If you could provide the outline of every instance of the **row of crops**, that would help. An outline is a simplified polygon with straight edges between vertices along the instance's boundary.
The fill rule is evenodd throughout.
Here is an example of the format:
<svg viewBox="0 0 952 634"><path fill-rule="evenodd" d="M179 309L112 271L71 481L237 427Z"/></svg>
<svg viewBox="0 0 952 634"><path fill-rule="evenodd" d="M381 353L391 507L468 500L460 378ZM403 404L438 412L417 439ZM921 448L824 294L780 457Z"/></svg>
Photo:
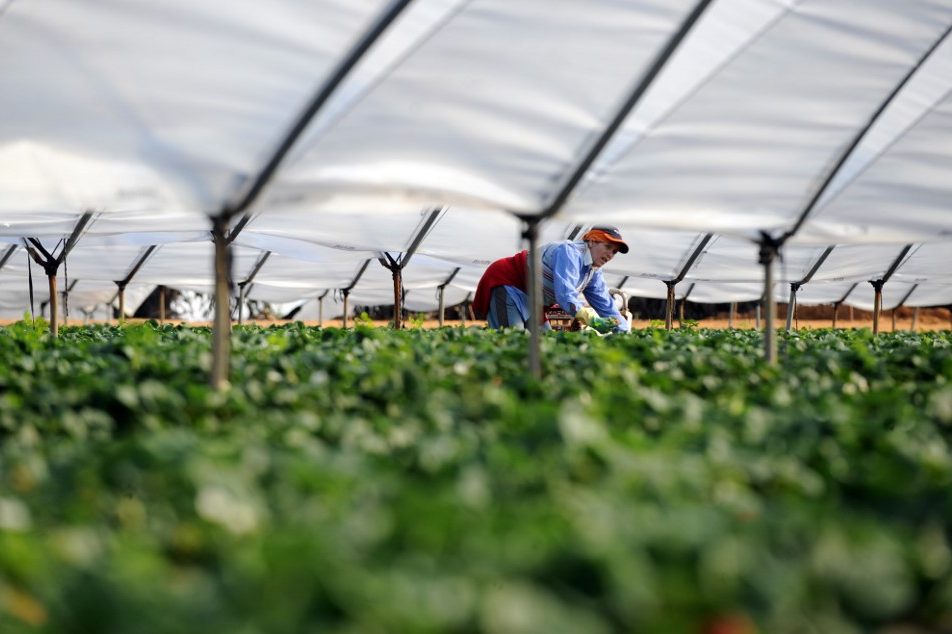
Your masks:
<svg viewBox="0 0 952 634"><path fill-rule="evenodd" d="M235 330L231 389L219 393L205 386L211 361L208 329L164 326L66 328L51 341L41 325L19 324L0 331L0 632L19 633L562 632L920 632L952 629L952 332L872 335L865 331L806 331L783 336L781 365L764 365L758 331L648 330L606 339L579 333L548 334L543 341L545 377L537 381L525 372L525 335L453 327L436 331L246 327Z"/></svg>

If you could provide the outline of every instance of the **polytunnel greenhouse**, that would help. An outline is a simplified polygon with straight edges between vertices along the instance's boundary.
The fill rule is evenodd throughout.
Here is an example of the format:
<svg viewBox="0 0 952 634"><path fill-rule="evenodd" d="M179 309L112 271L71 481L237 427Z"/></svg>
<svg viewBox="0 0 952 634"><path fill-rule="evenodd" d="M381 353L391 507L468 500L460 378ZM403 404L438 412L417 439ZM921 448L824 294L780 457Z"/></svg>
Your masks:
<svg viewBox="0 0 952 634"><path fill-rule="evenodd" d="M0 552L0 632L481 632L916 633L952 631L952 158L952 0L425 0L221 1L0 0L0 319ZM610 335L543 329L542 247L614 226L630 247L599 269L619 297L664 300L665 320ZM526 249L527 331L442 320L446 306L469 306L488 265ZM126 320L146 298L169 290L212 298L210 325ZM756 303L756 328L708 328L674 316L685 304ZM880 313L901 308L943 310L938 329L880 328ZM833 328L795 328L797 306L833 306ZM270 325L245 323L250 301L279 307L296 320ZM835 328L841 306L872 312L871 328ZM401 308L439 312L439 329L401 323ZM392 328L374 327L358 314L366 306L392 306Z"/></svg>

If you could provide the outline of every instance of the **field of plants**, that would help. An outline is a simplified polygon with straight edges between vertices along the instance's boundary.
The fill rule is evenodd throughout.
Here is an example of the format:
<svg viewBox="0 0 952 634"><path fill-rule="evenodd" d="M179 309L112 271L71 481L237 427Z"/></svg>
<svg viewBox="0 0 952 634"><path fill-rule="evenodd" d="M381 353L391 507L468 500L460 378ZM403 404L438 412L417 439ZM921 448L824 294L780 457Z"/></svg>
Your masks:
<svg viewBox="0 0 952 634"><path fill-rule="evenodd" d="M393 331L369 328L246 327L235 330L231 387L222 393L206 387L211 358L209 330L177 326L65 328L51 341L40 324L19 323L0 331L0 633L150 633L435 632L548 633L620 632L779 633L922 632L952 630L952 332L872 334L867 331L805 331L782 336L780 366L763 363L759 331L645 330L606 339L579 333L548 334L543 341L545 378L538 382L525 371L526 335L463 328Z"/></svg>

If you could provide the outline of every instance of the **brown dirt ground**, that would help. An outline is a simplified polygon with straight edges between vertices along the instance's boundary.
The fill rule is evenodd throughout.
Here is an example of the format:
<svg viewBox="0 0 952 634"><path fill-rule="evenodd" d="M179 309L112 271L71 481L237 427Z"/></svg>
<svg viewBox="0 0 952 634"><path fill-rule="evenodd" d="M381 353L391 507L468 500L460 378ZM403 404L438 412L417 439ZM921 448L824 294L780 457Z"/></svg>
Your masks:
<svg viewBox="0 0 952 634"><path fill-rule="evenodd" d="M828 307L799 307L794 327L808 329L829 328L832 324L832 309ZM921 309L915 329L934 331L952 329L952 311L946 308ZM872 313L853 309L851 319L850 308L840 308L837 323L837 328L872 328ZM896 311L895 322L895 330L911 330L914 309L904 307ZM698 320L698 326L704 328L729 328L728 314L724 314L711 318ZM736 316L733 326L739 329L751 329L756 327L755 316L749 313ZM880 321L880 331L885 332L893 331L893 311L884 311ZM659 320L633 320L633 328L644 328L659 324ZM785 326L786 314L785 305L778 305L777 325L781 328ZM423 321L422 328L438 328L438 321L434 319ZM247 323L253 323L264 326L275 324L288 323L277 320L270 321L262 320ZM325 326L341 326L340 319L323 321ZM485 326L487 322L467 320L466 325ZM446 320L445 326L458 326L461 322L454 320ZM387 321L373 321L376 327L388 327ZM0 326L12 323L17 320L0 320ZM129 319L126 323L142 323L143 319ZM68 325L77 325L82 322L71 318ZM305 325L314 326L319 325L316 321L305 321ZM208 322L196 322L191 325L209 325ZM406 321L404 327L411 327L412 322ZM170 319L168 323L181 323ZM676 318L675 327L679 324Z"/></svg>

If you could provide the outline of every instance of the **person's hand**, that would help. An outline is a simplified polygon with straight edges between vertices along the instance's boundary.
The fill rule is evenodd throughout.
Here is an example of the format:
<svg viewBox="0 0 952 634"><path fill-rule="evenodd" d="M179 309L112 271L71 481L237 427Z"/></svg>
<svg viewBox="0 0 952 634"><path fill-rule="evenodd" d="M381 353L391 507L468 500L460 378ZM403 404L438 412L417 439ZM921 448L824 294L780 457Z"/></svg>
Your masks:
<svg viewBox="0 0 952 634"><path fill-rule="evenodd" d="M599 317L595 310L588 306L584 306L579 309L575 315L575 318L580 322L587 325L592 323L592 322Z"/></svg>

